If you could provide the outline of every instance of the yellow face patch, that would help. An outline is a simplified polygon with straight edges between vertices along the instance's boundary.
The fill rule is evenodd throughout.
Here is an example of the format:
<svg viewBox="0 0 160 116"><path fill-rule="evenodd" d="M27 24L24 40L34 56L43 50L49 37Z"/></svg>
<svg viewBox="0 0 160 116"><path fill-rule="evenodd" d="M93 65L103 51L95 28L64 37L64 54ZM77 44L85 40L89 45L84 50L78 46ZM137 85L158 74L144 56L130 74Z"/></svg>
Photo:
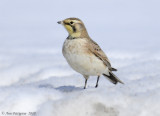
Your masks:
<svg viewBox="0 0 160 116"><path fill-rule="evenodd" d="M69 34L72 34L73 32L73 30L71 26L70 25L66 25L64 24L65 27Z"/></svg>
<svg viewBox="0 0 160 116"><path fill-rule="evenodd" d="M69 23L72 22L77 23L79 21L71 20L67 19L69 20L64 20L63 23L64 26L68 32L70 36L75 37L79 37L80 36L80 32L75 32L73 28L73 26L74 26L76 26ZM75 28L77 27L74 27Z"/></svg>

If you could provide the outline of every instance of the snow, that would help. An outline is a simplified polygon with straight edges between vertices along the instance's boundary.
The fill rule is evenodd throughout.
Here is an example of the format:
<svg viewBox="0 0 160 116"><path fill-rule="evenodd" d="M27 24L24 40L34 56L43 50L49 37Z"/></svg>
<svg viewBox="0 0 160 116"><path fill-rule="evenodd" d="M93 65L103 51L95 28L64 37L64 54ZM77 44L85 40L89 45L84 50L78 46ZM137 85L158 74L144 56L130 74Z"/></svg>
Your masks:
<svg viewBox="0 0 160 116"><path fill-rule="evenodd" d="M160 2L157 0L140 0L129 1L125 0L103 1L84 1L86 0L77 1L69 0L65 2L61 0L57 1L47 0L30 0L24 1L18 0L12 1L7 0L1 1L0 8L0 81L0 116L9 113L17 112L20 113L27 113L27 114L36 112L36 116L122 116L159 116L160 114L160 58L160 22L159 9ZM114 85L101 76L98 88L94 88L96 81L96 77L90 77L88 81L87 89L83 89L84 83L84 79L82 76L71 69L65 60L61 52L62 46L67 34L64 28L56 23L58 21L70 17L78 17L83 20L91 37L98 43L108 56L113 66L119 70L115 74L125 83L124 85L120 84Z"/></svg>

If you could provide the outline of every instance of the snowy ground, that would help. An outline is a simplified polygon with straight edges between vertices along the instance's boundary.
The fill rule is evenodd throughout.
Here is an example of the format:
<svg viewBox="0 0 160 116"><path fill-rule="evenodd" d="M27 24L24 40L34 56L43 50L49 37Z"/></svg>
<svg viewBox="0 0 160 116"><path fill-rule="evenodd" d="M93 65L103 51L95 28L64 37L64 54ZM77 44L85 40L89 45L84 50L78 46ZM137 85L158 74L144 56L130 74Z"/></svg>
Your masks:
<svg viewBox="0 0 160 116"><path fill-rule="evenodd" d="M3 1L1 0L0 9L0 83L0 116L3 116L4 114L16 112L21 113L34 113L35 111L37 116L160 116L160 39L160 16L158 15L160 10L159 6L160 4L159 0L140 0L129 1L125 0L105 1L91 1L93 2L83 0L79 1L70 0L65 3L61 0L57 1L48 0L44 1L40 0L31 0L23 1L19 0L11 1L7 0ZM126 85L117 84L116 86L112 84L102 76L100 77L99 87L95 89L96 77L90 77L86 91L83 89L84 83L84 78L79 74L73 71L68 65L61 53L61 50L63 42L67 36L67 32L59 25L56 22L65 18L71 17L72 16L79 17L84 21L90 35L102 48L108 56L112 63L113 67L117 68L118 72L115 73Z"/></svg>

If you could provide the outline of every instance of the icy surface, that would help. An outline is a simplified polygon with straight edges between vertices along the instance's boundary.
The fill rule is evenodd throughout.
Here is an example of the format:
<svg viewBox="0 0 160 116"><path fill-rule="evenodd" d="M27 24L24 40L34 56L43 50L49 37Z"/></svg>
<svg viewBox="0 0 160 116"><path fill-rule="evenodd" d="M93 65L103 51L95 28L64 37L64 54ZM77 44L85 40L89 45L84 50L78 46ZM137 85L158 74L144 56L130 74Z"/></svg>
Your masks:
<svg viewBox="0 0 160 116"><path fill-rule="evenodd" d="M160 4L159 0L137 0L131 1L125 0L103 1L93 1L81 0L79 1L69 0L65 2L61 0L57 1L49 0L28 0L24 1L20 0L1 0L0 7L0 116L7 112L22 112L27 113L32 112L36 112L37 116L160 116L160 31L160 17L159 13L160 9ZM112 84L102 76L101 76L98 88L94 88L96 81L96 77L90 77L88 81L88 85L86 90L83 89L84 83L84 78L70 68L61 53L63 42L67 36L67 33L64 28L56 23L58 21L70 17L78 17L83 20L91 37L98 43L108 56L113 66L119 70L115 73L125 84L117 84L116 86Z"/></svg>

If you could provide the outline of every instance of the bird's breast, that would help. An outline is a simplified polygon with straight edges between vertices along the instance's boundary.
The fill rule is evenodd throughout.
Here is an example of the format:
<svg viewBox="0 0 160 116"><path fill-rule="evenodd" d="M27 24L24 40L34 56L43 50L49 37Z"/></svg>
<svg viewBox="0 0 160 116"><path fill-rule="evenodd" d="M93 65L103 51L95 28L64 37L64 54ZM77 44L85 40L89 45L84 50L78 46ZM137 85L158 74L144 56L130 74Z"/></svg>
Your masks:
<svg viewBox="0 0 160 116"><path fill-rule="evenodd" d="M63 49L63 54L67 61L70 66L75 70L80 73L84 75L99 75L105 70L106 66L104 66L103 62L90 52L89 51L87 45L88 45L87 40L83 39L74 39L72 40L67 40L64 42Z"/></svg>
<svg viewBox="0 0 160 116"><path fill-rule="evenodd" d="M85 39L80 39L82 38L78 39L74 39L70 40L71 39L66 39L63 45L63 54L65 57L65 54L80 54L86 52L86 48L87 42Z"/></svg>

